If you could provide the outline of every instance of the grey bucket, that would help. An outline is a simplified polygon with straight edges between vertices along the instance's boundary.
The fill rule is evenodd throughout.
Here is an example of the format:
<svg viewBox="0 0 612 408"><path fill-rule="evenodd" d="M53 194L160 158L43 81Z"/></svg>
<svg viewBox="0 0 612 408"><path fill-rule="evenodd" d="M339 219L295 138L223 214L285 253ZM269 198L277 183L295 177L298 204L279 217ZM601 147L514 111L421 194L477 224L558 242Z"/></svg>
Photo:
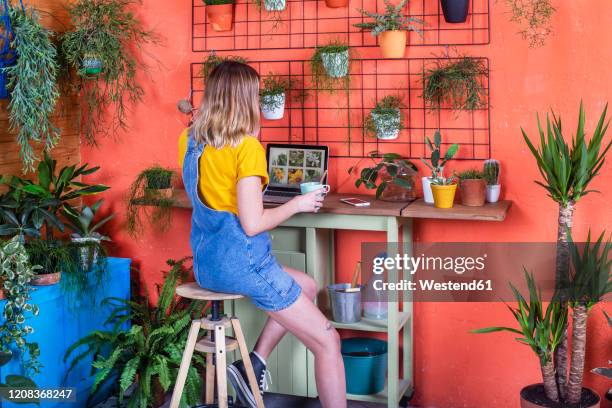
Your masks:
<svg viewBox="0 0 612 408"><path fill-rule="evenodd" d="M330 299L333 321L340 323L354 323L361 320L361 290L352 292L346 292L345 290L351 287L351 284L347 283L340 284L336 284L328 285L328 291Z"/></svg>

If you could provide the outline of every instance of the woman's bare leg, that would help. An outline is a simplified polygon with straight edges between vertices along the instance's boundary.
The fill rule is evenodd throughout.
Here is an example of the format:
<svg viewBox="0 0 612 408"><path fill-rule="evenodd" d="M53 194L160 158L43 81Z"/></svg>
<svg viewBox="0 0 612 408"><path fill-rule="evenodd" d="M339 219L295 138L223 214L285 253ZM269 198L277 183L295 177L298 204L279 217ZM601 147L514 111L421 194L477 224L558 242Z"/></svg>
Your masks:
<svg viewBox="0 0 612 408"><path fill-rule="evenodd" d="M287 332L287 330L273 319L268 318L266 323L258 339L254 349L255 352L264 359L267 359L271 353ZM297 283L301 286L302 292L308 299L312 300L316 297L317 291L317 286L315 280L305 273L288 267L284 267L284 270L295 279Z"/></svg>

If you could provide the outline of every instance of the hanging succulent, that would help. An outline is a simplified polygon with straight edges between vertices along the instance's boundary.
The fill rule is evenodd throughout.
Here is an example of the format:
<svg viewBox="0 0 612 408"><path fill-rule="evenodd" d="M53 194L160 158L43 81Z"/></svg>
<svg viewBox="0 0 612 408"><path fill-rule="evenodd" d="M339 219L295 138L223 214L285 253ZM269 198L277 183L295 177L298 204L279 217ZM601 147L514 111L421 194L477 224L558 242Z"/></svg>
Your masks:
<svg viewBox="0 0 612 408"><path fill-rule="evenodd" d="M114 135L118 130L127 128L127 112L129 105L141 102L144 92L142 86L137 82L136 77L139 68L144 68L132 48L140 49L144 44L156 41L152 31L146 30L141 22L130 9L139 0L78 0L68 7L74 29L65 33L62 38L62 50L66 60L78 72L77 91L82 101L81 127L86 141L95 146L97 134ZM105 113L112 108L111 123L107 125Z"/></svg>
<svg viewBox="0 0 612 408"><path fill-rule="evenodd" d="M41 26L38 16L34 10L22 7L13 7L4 1L3 6L9 17L0 23L0 29L6 29L7 21L13 34L9 44L16 57L13 63L1 68L2 74L6 76L6 87L11 97L8 105L9 119L9 130L15 132L25 172L34 170L34 164L37 159L31 142L41 143L47 152L59 142L60 131L52 123L50 117L55 108L59 95L57 80L58 68L57 51L51 40L52 32Z"/></svg>

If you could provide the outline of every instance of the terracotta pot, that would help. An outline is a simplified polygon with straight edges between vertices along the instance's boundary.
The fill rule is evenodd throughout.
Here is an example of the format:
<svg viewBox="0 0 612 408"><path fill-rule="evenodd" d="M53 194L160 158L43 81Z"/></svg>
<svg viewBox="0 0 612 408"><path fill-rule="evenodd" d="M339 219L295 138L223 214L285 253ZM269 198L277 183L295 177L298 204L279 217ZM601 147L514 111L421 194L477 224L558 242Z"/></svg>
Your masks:
<svg viewBox="0 0 612 408"><path fill-rule="evenodd" d="M214 31L229 31L232 29L233 17L233 4L221 4L217 5L206 5L206 13L208 21L211 25Z"/></svg>
<svg viewBox="0 0 612 408"><path fill-rule="evenodd" d="M460 184L461 196L461 200L463 205L468 206L483 206L485 202L486 194L486 181L483 179L469 179L465 180L462 180Z"/></svg>
<svg viewBox="0 0 612 408"><path fill-rule="evenodd" d="M560 406L551 401L545 396L543 385L543 383L529 385L523 388L520 393L520 408L540 408L547 407L545 408ZM595 392L588 388L583 387L582 392L582 400L580 406L582 408L600 408L600 398Z"/></svg>
<svg viewBox="0 0 612 408"><path fill-rule="evenodd" d="M431 187L434 201L434 205L436 208L447 209L452 208L454 204L454 200L457 186L457 184L447 185L433 185L432 183Z"/></svg>
<svg viewBox="0 0 612 408"><path fill-rule="evenodd" d="M382 32L379 36L379 43L381 50L383 58L403 58L405 54L405 51L407 43L407 31L403 30L394 30L390 31L386 31Z"/></svg>
<svg viewBox="0 0 612 408"><path fill-rule="evenodd" d="M61 272L54 272L56 273L38 274L31 280L30 284L34 286L48 286L53 285L59 283L61 276Z"/></svg>
<svg viewBox="0 0 612 408"><path fill-rule="evenodd" d="M330 8L335 8L348 7L349 3L349 0L325 0L326 6Z"/></svg>

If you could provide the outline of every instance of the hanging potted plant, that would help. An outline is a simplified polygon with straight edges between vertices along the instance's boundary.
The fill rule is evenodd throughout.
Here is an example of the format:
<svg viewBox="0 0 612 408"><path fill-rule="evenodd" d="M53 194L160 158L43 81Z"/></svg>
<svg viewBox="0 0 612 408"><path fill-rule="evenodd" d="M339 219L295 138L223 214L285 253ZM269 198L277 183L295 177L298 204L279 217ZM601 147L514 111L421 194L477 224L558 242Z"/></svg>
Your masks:
<svg viewBox="0 0 612 408"><path fill-rule="evenodd" d="M368 157L374 165L370 167L364 167L361 171L359 177L355 182L355 186L358 188L363 185L368 189L376 190L376 198L384 201L403 202L412 201L416 199L415 181L417 173L417 169L415 165L407 159L398 154L392 153L381 153L377 151L368 153ZM352 174L357 168L357 166L352 166L347 173Z"/></svg>
<svg viewBox="0 0 612 408"><path fill-rule="evenodd" d="M262 113L265 119L270 120L278 120L283 118L286 100L286 93L291 87L291 81L273 73L271 73L263 79L263 86L260 92L260 102Z"/></svg>
<svg viewBox="0 0 612 408"><path fill-rule="evenodd" d="M227 55L223 56L219 56L215 51L211 51L207 56L202 65L200 73L203 79L203 82L206 83L208 76L212 71L216 67L221 63L227 61L233 61L243 63L247 63L246 59L240 56Z"/></svg>
<svg viewBox="0 0 612 408"><path fill-rule="evenodd" d="M403 115L400 109L402 105L401 99L397 96L389 95L378 101L374 109L371 111L369 116L366 120L366 130L372 133L374 133L379 140L392 140L397 139L400 130L403 124Z"/></svg>
<svg viewBox="0 0 612 408"><path fill-rule="evenodd" d="M418 27L424 24L422 20L404 15L402 11L408 0L402 0L395 6L388 1L390 0L385 0L385 13L381 14L370 12L362 9L358 10L364 15L374 20L370 22L354 24L354 26L362 29L371 31L372 36L379 38L379 44L384 58L404 58L408 37L407 32L414 31L422 35L422 30Z"/></svg>
<svg viewBox="0 0 612 408"><path fill-rule="evenodd" d="M499 180L500 174L500 165L499 161L493 159L489 159L484 162L484 168L483 172L485 177L486 183L486 201L490 203L495 203L499 200L500 192L501 188Z"/></svg>
<svg viewBox="0 0 612 408"><path fill-rule="evenodd" d="M96 145L96 137L100 135L114 136L119 129L125 130L129 127L127 119L129 105L142 101L144 90L137 80L138 71L146 68L135 51L143 49L145 45L156 41L155 35L146 29L131 8L139 4L139 0L76 0L68 3L68 10L73 28L65 33L61 38L61 47L66 61L77 73L74 85L81 102L80 121L85 141L91 145Z"/></svg>
<svg viewBox="0 0 612 408"><path fill-rule="evenodd" d="M444 167L447 162L452 159L457 152L459 147L457 143L450 145L447 151L443 156L441 150L441 134L438 129L434 134L434 138L433 143L427 136L425 139L425 143L431 152L429 163L422 158L421 161L430 169L432 174L430 178L426 176L422 177L422 185L425 203L434 204L434 198L431 185L434 179L442 178Z"/></svg>
<svg viewBox="0 0 612 408"><path fill-rule="evenodd" d="M469 169L458 173L457 176L459 180L459 185L462 205L469 206L483 206L485 202L486 192L486 182L484 173L476 169Z"/></svg>
<svg viewBox="0 0 612 408"><path fill-rule="evenodd" d="M455 59L446 58L436 60L436 65L432 68L427 69L424 75L424 81L423 98L426 105L432 109L440 109L443 105L455 110L475 110L484 108L486 104L486 98L485 89L482 82L488 75L487 69L482 59L466 57Z"/></svg>
<svg viewBox="0 0 612 408"><path fill-rule="evenodd" d="M334 92L339 89L348 90L350 78L350 55L348 45L337 42L332 42L325 46L317 48L310 61L312 77L316 89Z"/></svg>
<svg viewBox="0 0 612 408"><path fill-rule="evenodd" d="M444 18L447 23L462 23L466 22L468 16L470 0L440 0L443 12Z"/></svg>
<svg viewBox="0 0 612 408"><path fill-rule="evenodd" d="M219 32L232 30L234 2L233 0L204 0L207 19L213 30Z"/></svg>

